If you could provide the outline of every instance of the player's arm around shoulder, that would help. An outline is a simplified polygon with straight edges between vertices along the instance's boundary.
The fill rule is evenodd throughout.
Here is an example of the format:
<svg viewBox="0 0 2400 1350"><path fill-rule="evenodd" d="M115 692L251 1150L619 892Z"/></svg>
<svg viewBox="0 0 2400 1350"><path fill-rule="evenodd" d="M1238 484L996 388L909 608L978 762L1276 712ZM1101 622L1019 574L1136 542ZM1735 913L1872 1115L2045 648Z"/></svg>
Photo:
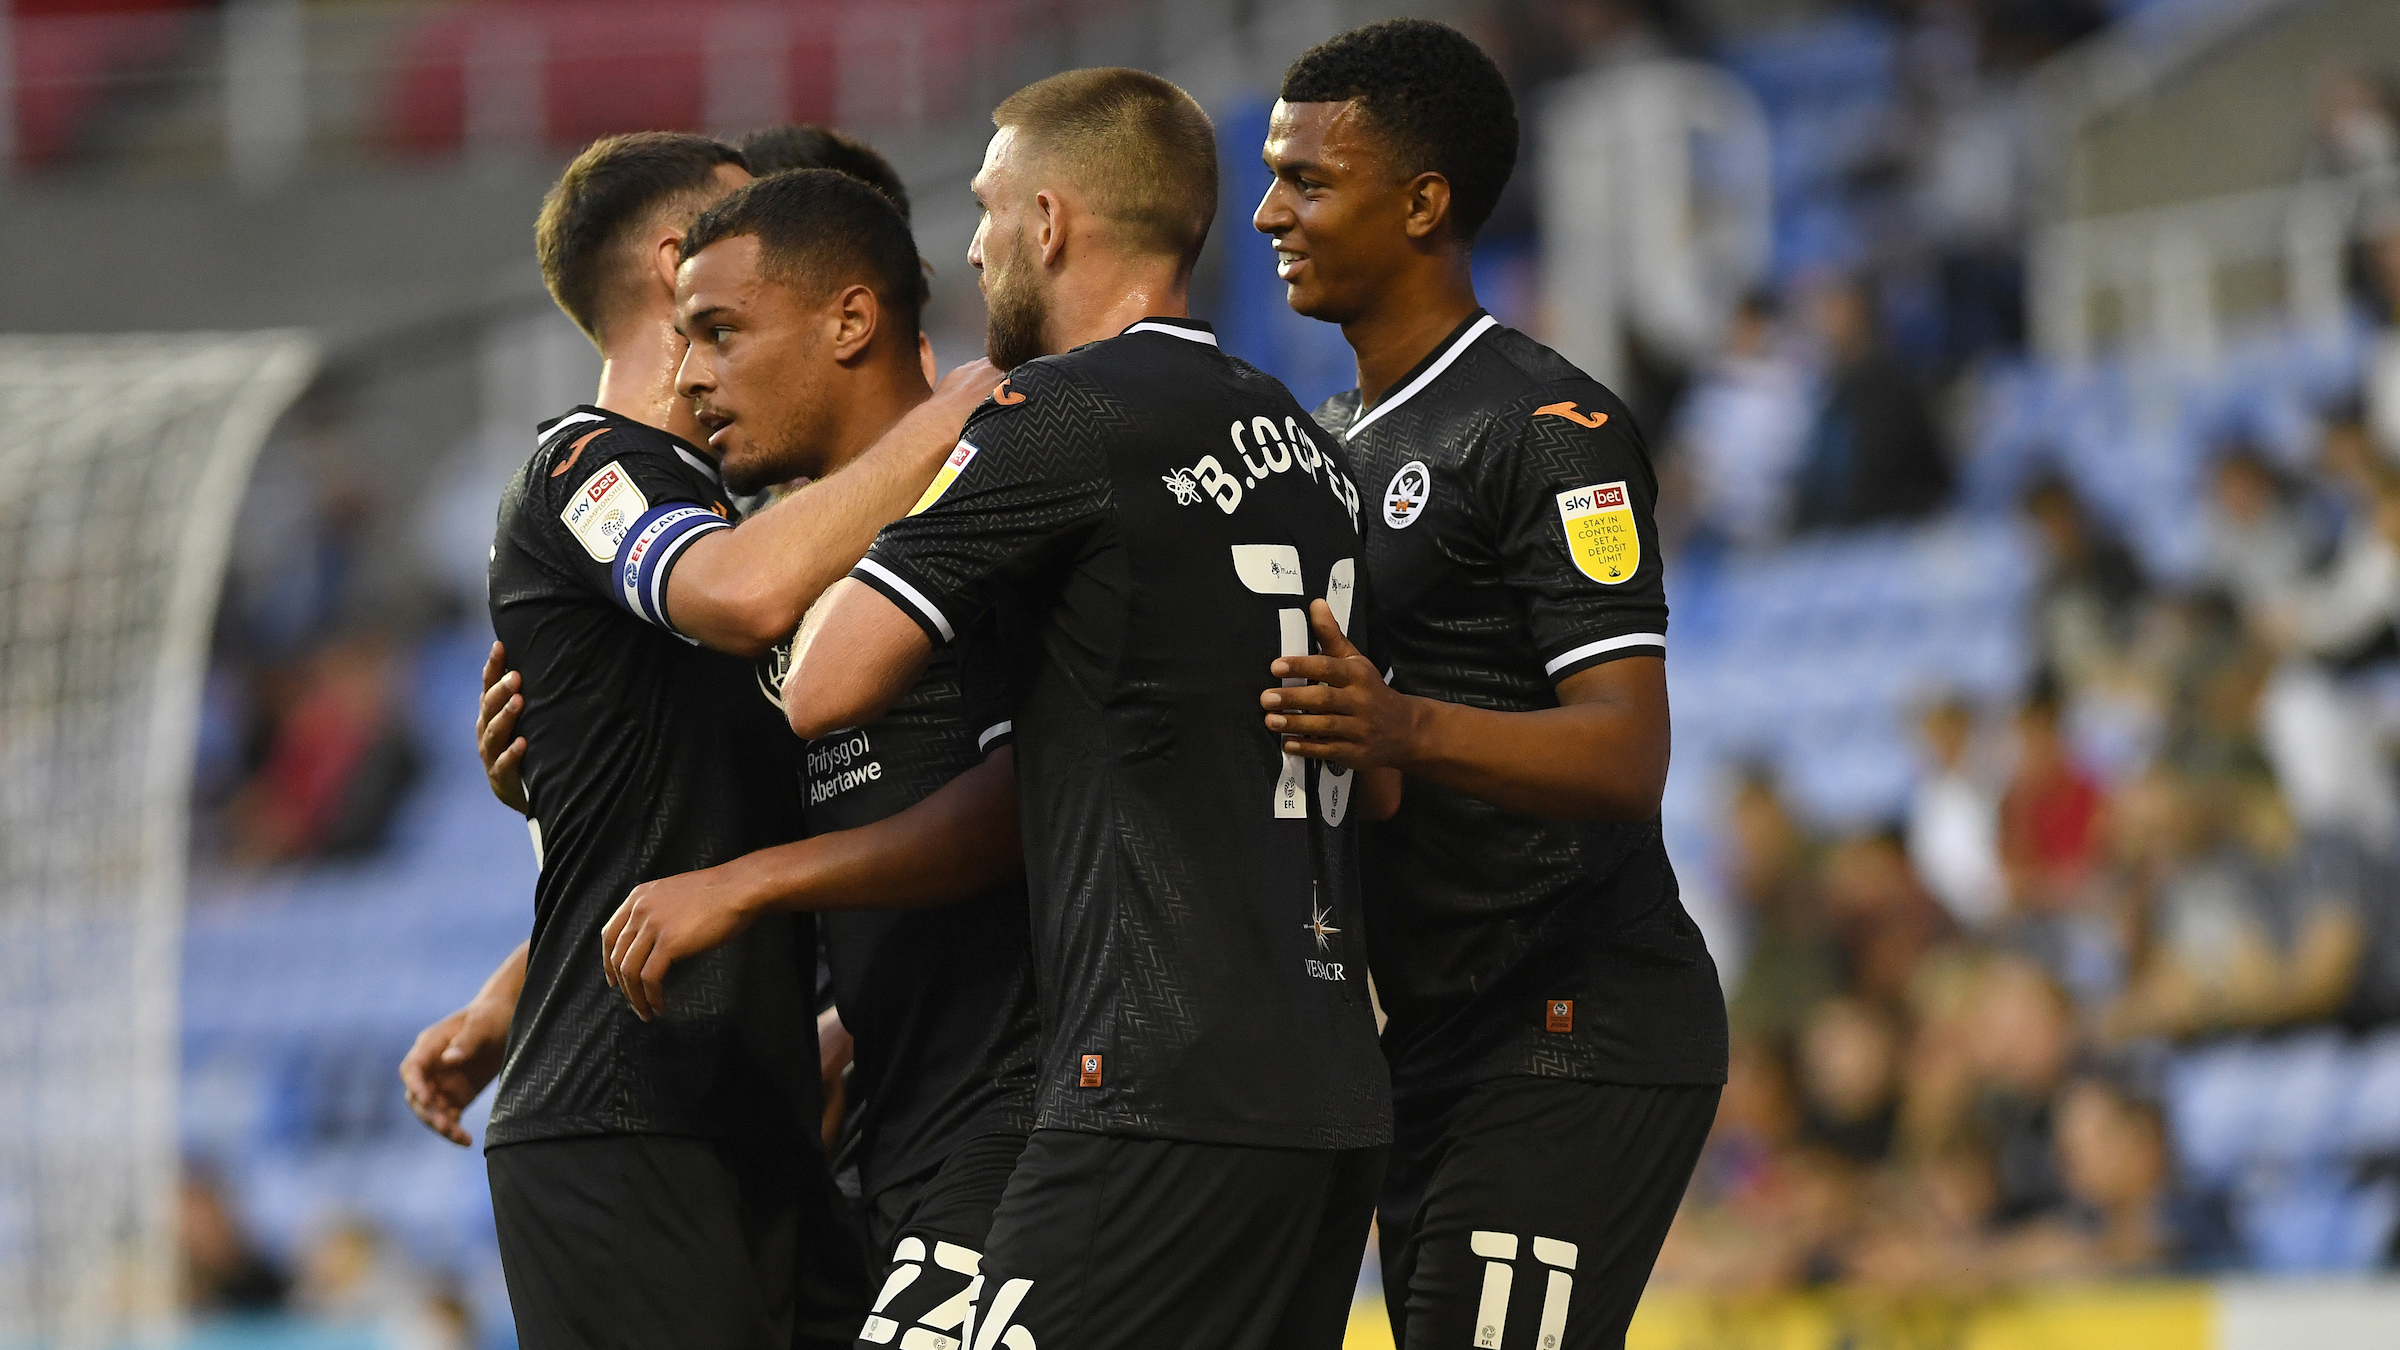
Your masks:
<svg viewBox="0 0 2400 1350"><path fill-rule="evenodd" d="M1279 660L1275 670L1313 683L1262 694L1269 729L1284 733L1294 753L1360 765L1387 765L1528 814L1579 819L1646 820L1656 816L1667 773L1670 733L1663 655L1666 611L1654 522L1655 479L1629 415L1594 382L1540 389L1498 418L1470 463L1471 489L1508 588L1517 594L1560 706L1524 712L1502 712L1398 693L1372 671L1342 670L1322 657Z"/></svg>
<svg viewBox="0 0 2400 1350"><path fill-rule="evenodd" d="M882 526L901 515L923 492L959 441L962 425L1002 382L998 370L979 357L949 372L931 398L899 419L857 460L766 509L734 530L692 544L664 582L663 608L679 631L709 647L739 656L756 656L791 637L810 607L856 564Z"/></svg>
<svg viewBox="0 0 2400 1350"><path fill-rule="evenodd" d="M913 684L936 645L948 646L992 608L1005 577L1062 555L1057 544L1106 515L1110 499L1105 464L1087 413L1092 405L1070 370L1058 361L1040 360L1018 368L965 425L950 457L907 514L884 528L848 577L832 586L809 614L795 643L784 703L794 732L810 739L875 718Z"/></svg>

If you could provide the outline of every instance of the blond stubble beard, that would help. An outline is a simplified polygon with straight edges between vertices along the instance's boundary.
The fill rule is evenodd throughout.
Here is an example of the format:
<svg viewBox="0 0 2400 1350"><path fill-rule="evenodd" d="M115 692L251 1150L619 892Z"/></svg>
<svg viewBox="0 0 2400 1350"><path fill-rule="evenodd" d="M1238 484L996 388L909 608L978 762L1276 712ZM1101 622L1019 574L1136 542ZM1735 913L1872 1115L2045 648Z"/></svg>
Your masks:
<svg viewBox="0 0 2400 1350"><path fill-rule="evenodd" d="M1047 292L1032 280L1037 266L1027 241L1020 235L1009 250L1006 266L995 275L987 271L987 359L1004 372L1047 354L1043 339L1049 308Z"/></svg>

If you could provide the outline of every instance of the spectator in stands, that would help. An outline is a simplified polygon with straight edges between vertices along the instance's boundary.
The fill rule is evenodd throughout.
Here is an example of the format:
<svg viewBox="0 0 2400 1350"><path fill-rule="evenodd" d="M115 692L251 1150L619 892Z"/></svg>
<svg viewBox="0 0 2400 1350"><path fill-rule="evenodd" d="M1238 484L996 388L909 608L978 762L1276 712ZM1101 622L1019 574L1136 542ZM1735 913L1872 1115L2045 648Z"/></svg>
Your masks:
<svg viewBox="0 0 2400 1350"><path fill-rule="evenodd" d="M2327 572L2293 588L2255 617L2261 634L2274 647L2296 650L2336 664L2349 664L2380 653L2390 644L2396 609L2400 604L2400 491L2400 474L2375 448L2364 425L2354 418L2339 418L2328 425L2319 470L2341 498L2347 518Z"/></svg>
<svg viewBox="0 0 2400 1350"><path fill-rule="evenodd" d="M2037 965L2020 957L1994 959L1979 978L1970 1015L1967 1046L1977 1089L1969 1121L1993 1157L1996 1183L1995 1221L2010 1225L2054 1213L2066 1199L2055 1158L2053 1102L2077 1049L2074 1012L2064 990Z"/></svg>
<svg viewBox="0 0 2400 1350"><path fill-rule="evenodd" d="M1738 1037L1731 1046L1727 1081L1712 1132L1654 1272L1654 1279L1671 1284L1694 1284L1717 1288L1760 1288L1782 1281L1785 1256L1775 1237L1747 1219L1764 1213L1773 1202L1798 1135L1800 1111L1786 1063L1771 1047Z"/></svg>
<svg viewBox="0 0 2400 1350"><path fill-rule="evenodd" d="M1902 1091L1897 1127L1899 1150L1914 1159L1930 1158L1974 1140L1969 1118L1979 1082L1975 1065L1976 1015L1986 958L1971 952L1955 950L1930 957L1912 981L1902 1071Z"/></svg>
<svg viewBox="0 0 2400 1350"><path fill-rule="evenodd" d="M1889 1015L1876 1005L1854 998L1835 998L1820 1005L1809 1018L1798 1045L1800 1092L1803 1104L1803 1140L1816 1147L1861 1166L1881 1163L1891 1156L1898 1116L1898 1033Z"/></svg>
<svg viewBox="0 0 2400 1350"><path fill-rule="evenodd" d="M2271 765L2293 815L2309 831L2342 831L2381 856L2400 848L2400 799L2389 759L2373 731L2371 703L2345 679L2362 669L2392 658L2395 609L2400 609L2400 475L2363 444L2364 436L2339 425L2327 434L2327 460L2367 499L2351 518L2329 576L2291 588L2280 602L2255 610L2247 639L2256 688L2225 687L2223 717L2235 717L2234 697L2249 694L2248 727L2259 759Z"/></svg>
<svg viewBox="0 0 2400 1350"><path fill-rule="evenodd" d="M2173 792L2173 804L2159 828L2169 868L2149 894L2148 939L2128 988L2103 1023L2110 1035L2182 1038L2328 1020L2341 1010L2355 987L2366 941L2365 892L2369 871L2357 845L2339 834L2301 835L2270 783L2227 779L2192 785L2161 775Z"/></svg>
<svg viewBox="0 0 2400 1350"><path fill-rule="evenodd" d="M332 1223L302 1255L300 1276L293 1291L294 1308L316 1321L337 1325L373 1327L394 1350L463 1350L459 1326L464 1308L453 1292L423 1276L398 1253L375 1225L352 1217Z"/></svg>
<svg viewBox="0 0 2400 1350"><path fill-rule="evenodd" d="M2310 178L2348 190L2345 237L2358 241L2351 260L2352 291L2388 326L2400 317L2400 238L2400 124L2384 91L2372 77L2358 70L2329 71L2319 87L2315 125L2305 169Z"/></svg>
<svg viewBox="0 0 2400 1350"><path fill-rule="evenodd" d="M1904 1002L1911 977L1925 957L1954 936L1958 926L1926 891L1909 862L1900 829L1895 827L1850 837L1829 850L1820 869L1818 890L1826 917L1842 947L1847 989L1885 1008L1896 1009Z"/></svg>
<svg viewBox="0 0 2400 1350"><path fill-rule="evenodd" d="M1754 549L1778 542L1790 525L1792 476L1811 415L1809 377L1780 330L1772 297L1755 291L1742 300L1730 324L1722 353L1692 384L1675 418L1661 501L1689 503L1685 535L1691 544Z"/></svg>
<svg viewBox="0 0 2400 1350"><path fill-rule="evenodd" d="M2272 869L2264 919L2277 959L2276 998L2270 1020L2286 1024L2313 1024L2332 1020L2357 1003L2376 906L2371 891L2390 888L2390 876L2354 839L2338 831L2301 831L2272 788L2259 788L2246 803L2245 833Z"/></svg>
<svg viewBox="0 0 2400 1350"><path fill-rule="evenodd" d="M2057 1108L2057 1163L2071 1204L2066 1213L2018 1237L2007 1253L2007 1265L2017 1278L2088 1278L2208 1272L2225 1268L2236 1254L2231 1232L2222 1208L2175 1186L2165 1118L2157 1107L2101 1077L2079 1077L2062 1092Z"/></svg>
<svg viewBox="0 0 2400 1350"><path fill-rule="evenodd" d="M1971 932L1986 928L1999 917L2007 895L1998 853L1998 802L1990 790L1973 772L1970 763L1975 717L1965 700L1949 695L1929 705L1919 724L1927 762L1911 794L1907 827L1907 852L1916 872L1961 928Z"/></svg>
<svg viewBox="0 0 2400 1350"><path fill-rule="evenodd" d="M2350 996L2339 1015L2344 1023L2355 1029L2380 1028L2400 1023L2400 882L2389 860L2363 858L2359 899L2361 949Z"/></svg>
<svg viewBox="0 0 2400 1350"><path fill-rule="evenodd" d="M2059 913L2075 904L2097 854L2100 786L2078 763L2063 731L2060 689L2055 678L2043 676L2023 703L2016 719L2018 751L2014 775L1999 806L1999 853L2015 912L2031 915Z"/></svg>
<svg viewBox="0 0 2400 1350"><path fill-rule="evenodd" d="M1918 519L1940 510L1949 499L1953 471L1924 393L1916 378L1879 338L1870 294L1859 281L1845 278L1819 285L1812 293L1811 314L1828 362L1826 394L1801 452L1795 489L1795 530L1840 530L1886 521Z"/></svg>
<svg viewBox="0 0 2400 1350"><path fill-rule="evenodd" d="M1970 1293L1992 1282L1990 1225L1997 1195L1991 1157L1977 1142L1962 1138L1931 1154L1913 1159L1890 1177L1876 1217L1849 1255L1848 1278L1867 1287L1909 1293Z"/></svg>
<svg viewBox="0 0 2400 1350"><path fill-rule="evenodd" d="M2289 483L2253 444L2238 442L2218 452L2211 475L2211 493L2206 520L2206 552L2200 576L2231 594L2247 614L2281 603L2299 585L2320 552L2320 545Z"/></svg>
<svg viewBox="0 0 2400 1350"><path fill-rule="evenodd" d="M2073 687L2092 681L2123 656L2133 637L2136 618L2146 587L2141 566L2118 537L2094 518L2065 478L2051 474L2036 480L2022 495L2023 510L2032 521L2045 558L2035 605L2037 659Z"/></svg>
<svg viewBox="0 0 2400 1350"><path fill-rule="evenodd" d="M2139 889L2145 936L2126 991L2106 1015L2102 1024L2111 1037L2183 1036L2252 1023L2269 1002L2274 980L2272 951L2263 921L2268 878L2257 860L2229 830L2236 822L2227 782L2194 783L2162 767L2144 785L2157 804L2146 813L2158 849L2153 882Z"/></svg>
<svg viewBox="0 0 2400 1350"><path fill-rule="evenodd" d="M1787 1046L1812 1008L1840 989L1840 952L1814 887L1810 843L1790 815L1770 775L1754 768L1742 777L1733 802L1732 886L1748 913L1752 927L1749 955L1728 1007L1735 1034Z"/></svg>
<svg viewBox="0 0 2400 1350"><path fill-rule="evenodd" d="M220 1178L207 1166L187 1162L178 1186L178 1228L181 1259L181 1301L186 1311L196 1314L271 1312L283 1307L290 1281L250 1239L230 1207Z"/></svg>
<svg viewBox="0 0 2400 1350"><path fill-rule="evenodd" d="M265 762L231 805L238 859L268 863L358 855L378 849L401 800L419 772L420 756L398 705L399 662L385 636L369 632L336 641L306 662L297 692L276 731Z"/></svg>

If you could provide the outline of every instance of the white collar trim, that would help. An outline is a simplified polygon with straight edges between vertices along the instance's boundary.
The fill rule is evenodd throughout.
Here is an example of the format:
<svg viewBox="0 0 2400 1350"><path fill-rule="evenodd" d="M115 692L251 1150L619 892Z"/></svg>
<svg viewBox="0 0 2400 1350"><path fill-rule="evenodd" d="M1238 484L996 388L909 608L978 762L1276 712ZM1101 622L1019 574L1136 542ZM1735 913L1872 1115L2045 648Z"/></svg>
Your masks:
<svg viewBox="0 0 2400 1350"><path fill-rule="evenodd" d="M1352 438L1374 422L1406 401L1433 381L1485 332L1499 324L1497 318L1486 313L1440 357L1398 392L1388 397L1352 425L1344 434L1345 441Z"/></svg>
<svg viewBox="0 0 2400 1350"><path fill-rule="evenodd" d="M537 447L546 445L565 431L578 424L604 420L600 414L595 413L575 412L562 417L546 430L537 434Z"/></svg>
<svg viewBox="0 0 2400 1350"><path fill-rule="evenodd" d="M1215 336L1210 332L1185 328L1165 323L1142 321L1130 326L1121 336L1144 332L1155 332L1167 334L1214 347L1218 345Z"/></svg>

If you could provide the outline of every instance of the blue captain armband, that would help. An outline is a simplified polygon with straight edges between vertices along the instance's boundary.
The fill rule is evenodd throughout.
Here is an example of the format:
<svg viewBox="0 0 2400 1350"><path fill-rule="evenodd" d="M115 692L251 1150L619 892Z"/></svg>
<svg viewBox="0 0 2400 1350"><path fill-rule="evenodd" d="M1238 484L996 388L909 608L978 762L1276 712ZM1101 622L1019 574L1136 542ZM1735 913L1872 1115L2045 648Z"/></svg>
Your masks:
<svg viewBox="0 0 2400 1350"><path fill-rule="evenodd" d="M668 575L677 560L693 541L711 531L732 528L729 522L712 511L685 503L668 503L647 511L625 536L614 563L615 598L637 616L672 631L664 606Z"/></svg>

